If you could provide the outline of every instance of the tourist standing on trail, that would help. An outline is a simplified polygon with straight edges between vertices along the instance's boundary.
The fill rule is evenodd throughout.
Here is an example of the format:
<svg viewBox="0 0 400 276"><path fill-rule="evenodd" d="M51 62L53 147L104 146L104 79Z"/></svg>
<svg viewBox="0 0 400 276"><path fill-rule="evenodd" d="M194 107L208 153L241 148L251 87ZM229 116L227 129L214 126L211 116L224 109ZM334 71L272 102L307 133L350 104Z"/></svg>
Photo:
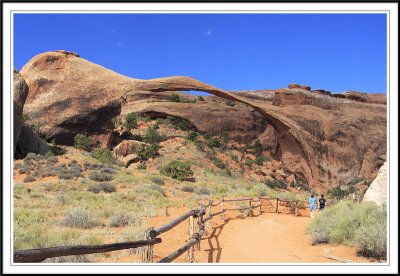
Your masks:
<svg viewBox="0 0 400 276"><path fill-rule="evenodd" d="M319 209L322 210L324 209L326 205L326 201L323 194L322 196L321 194L321 198L319 200Z"/></svg>
<svg viewBox="0 0 400 276"><path fill-rule="evenodd" d="M312 219L314 216L314 212L316 209L316 205L317 203L316 199L312 193L310 200L309 198L310 211L310 215Z"/></svg>

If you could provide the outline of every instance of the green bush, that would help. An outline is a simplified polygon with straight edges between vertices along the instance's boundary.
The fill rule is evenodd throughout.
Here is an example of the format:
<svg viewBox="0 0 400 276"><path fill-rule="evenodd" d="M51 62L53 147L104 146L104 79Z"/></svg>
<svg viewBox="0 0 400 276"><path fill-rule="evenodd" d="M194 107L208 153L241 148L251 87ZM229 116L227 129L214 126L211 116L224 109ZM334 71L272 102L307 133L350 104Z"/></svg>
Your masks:
<svg viewBox="0 0 400 276"><path fill-rule="evenodd" d="M250 159L246 159L245 161L245 165L249 167L250 168L251 168L254 162L254 161Z"/></svg>
<svg viewBox="0 0 400 276"><path fill-rule="evenodd" d="M358 247L358 252L366 256L376 257L385 259L387 247L386 241L387 213L384 207L379 207L373 203L355 203L351 201L345 201L326 208L321 212L316 215L310 224L307 229L307 233L311 235L311 240L312 244L327 243L351 245Z"/></svg>
<svg viewBox="0 0 400 276"><path fill-rule="evenodd" d="M160 172L165 175L172 177L172 178L180 180L180 181L193 177L194 172L191 170L191 166L189 162L188 161L184 161L174 160L165 165L160 168Z"/></svg>
<svg viewBox="0 0 400 276"><path fill-rule="evenodd" d="M260 166L263 165L264 161L265 163L266 158L260 156L256 158L255 163Z"/></svg>
<svg viewBox="0 0 400 276"><path fill-rule="evenodd" d="M340 199L344 198L350 194L351 193L347 190L341 189L341 187L339 186L333 188L328 190L328 195L333 198L337 198Z"/></svg>
<svg viewBox="0 0 400 276"><path fill-rule="evenodd" d="M120 116L115 116L117 117L113 117L112 120L111 120L115 127L117 127L121 125L122 125L122 121Z"/></svg>
<svg viewBox="0 0 400 276"><path fill-rule="evenodd" d="M83 150L90 151L91 148L90 139L86 136L82 134L77 134L74 138L74 144L75 148L81 149Z"/></svg>
<svg viewBox="0 0 400 276"><path fill-rule="evenodd" d="M201 101L205 101L205 100L202 96L198 96L198 100Z"/></svg>
<svg viewBox="0 0 400 276"><path fill-rule="evenodd" d="M225 169L226 167L226 166L223 162L223 161L215 157L213 160L213 162L217 167L221 169Z"/></svg>
<svg viewBox="0 0 400 276"><path fill-rule="evenodd" d="M209 138L211 139L207 140L207 146L211 148L217 148L221 146L222 144L219 138Z"/></svg>
<svg viewBox="0 0 400 276"><path fill-rule="evenodd" d="M137 167L137 169L143 170L147 169L147 165L144 163L140 163Z"/></svg>
<svg viewBox="0 0 400 276"><path fill-rule="evenodd" d="M193 131L189 131L187 135L187 139L191 141L196 141L197 137L198 137L198 133Z"/></svg>
<svg viewBox="0 0 400 276"><path fill-rule="evenodd" d="M133 129L137 127L137 118L135 113L131 112L131 113L126 114L125 119L125 123L124 125L128 130Z"/></svg>
<svg viewBox="0 0 400 276"><path fill-rule="evenodd" d="M152 144L159 143L162 139L161 135L160 135L155 127L151 126L148 127L143 140L144 140L144 142Z"/></svg>
<svg viewBox="0 0 400 276"><path fill-rule="evenodd" d="M181 101L179 95L175 94L171 94L168 98L169 101L175 102L179 102Z"/></svg>
<svg viewBox="0 0 400 276"><path fill-rule="evenodd" d="M136 150L136 154L139 160L142 161L147 160L147 159L156 157L158 153L159 148L159 144L157 142L156 144L148 145L142 145Z"/></svg>
<svg viewBox="0 0 400 276"><path fill-rule="evenodd" d="M286 189L287 187L286 183L283 182L275 179L273 180L269 180L264 184L268 185L266 186L272 189L276 189L277 188L282 189Z"/></svg>
<svg viewBox="0 0 400 276"><path fill-rule="evenodd" d="M260 157L264 149L262 145L258 139L254 142L254 143L252 147L254 150L255 155L258 157Z"/></svg>
<svg viewBox="0 0 400 276"><path fill-rule="evenodd" d="M116 162L116 160L109 149L103 148L96 148L91 154L92 157L96 159L102 163L107 164L115 164Z"/></svg>

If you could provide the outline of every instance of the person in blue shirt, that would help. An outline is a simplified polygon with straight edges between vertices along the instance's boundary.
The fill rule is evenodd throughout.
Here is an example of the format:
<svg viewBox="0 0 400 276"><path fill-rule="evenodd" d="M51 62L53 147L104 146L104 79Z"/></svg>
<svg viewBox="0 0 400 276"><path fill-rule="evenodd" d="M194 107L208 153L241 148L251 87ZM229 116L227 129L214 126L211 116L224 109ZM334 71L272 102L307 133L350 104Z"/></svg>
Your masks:
<svg viewBox="0 0 400 276"><path fill-rule="evenodd" d="M312 193L310 200L309 198L310 211L310 215L312 219L314 217L314 213L316 209L317 205L317 201L313 194Z"/></svg>

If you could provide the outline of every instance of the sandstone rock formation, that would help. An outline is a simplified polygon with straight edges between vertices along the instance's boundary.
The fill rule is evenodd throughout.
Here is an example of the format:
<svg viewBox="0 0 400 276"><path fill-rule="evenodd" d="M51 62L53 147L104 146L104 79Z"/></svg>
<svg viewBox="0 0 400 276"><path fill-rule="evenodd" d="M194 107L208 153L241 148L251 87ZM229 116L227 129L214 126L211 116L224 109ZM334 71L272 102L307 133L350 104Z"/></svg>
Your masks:
<svg viewBox="0 0 400 276"><path fill-rule="evenodd" d="M379 170L377 176L370 185L370 187L369 187L364 195L363 200L365 202L375 202L377 205L382 206L382 205L387 203L387 187L388 183L387 174L387 162L385 162Z"/></svg>
<svg viewBox="0 0 400 276"><path fill-rule="evenodd" d="M17 70L14 69L13 74L13 99L14 115L13 113L14 119L14 152L15 154L16 147L20 136L21 130L23 123L22 115L23 113L23 109L28 92L28 87L25 81L22 77Z"/></svg>
<svg viewBox="0 0 400 276"><path fill-rule="evenodd" d="M283 104L272 104L269 99L262 100L262 92L246 97L246 93L229 93L223 90L187 77L171 77L148 80L135 79L126 77L67 52L48 52L36 56L23 67L21 73L27 82L30 90L25 109L33 120L46 122L44 130L47 139L55 138L57 143L72 144L73 138L77 133L85 133L91 136L93 142L110 147L113 137L111 118L121 113L121 109L142 112L152 112L171 113L186 118L196 125L195 115L190 113L203 108L200 103L194 106L183 103L150 102L143 104L135 95L141 94L142 99L161 92L174 91L203 91L236 103L246 105L249 110L254 110L266 120L267 124L261 122L254 127L260 136L269 124L274 128L277 141L277 149L284 169L304 179L317 191L325 190L331 186L350 183L356 177L371 179L377 174L378 157L386 152L386 105L352 100L346 97L342 99L327 95L310 92L309 87L303 86L275 91L277 98L281 98ZM241 118L229 112L229 116L241 122ZM209 105L209 113L213 114L215 105ZM210 120L213 115L207 115L204 120ZM197 121L200 129L201 124Z"/></svg>

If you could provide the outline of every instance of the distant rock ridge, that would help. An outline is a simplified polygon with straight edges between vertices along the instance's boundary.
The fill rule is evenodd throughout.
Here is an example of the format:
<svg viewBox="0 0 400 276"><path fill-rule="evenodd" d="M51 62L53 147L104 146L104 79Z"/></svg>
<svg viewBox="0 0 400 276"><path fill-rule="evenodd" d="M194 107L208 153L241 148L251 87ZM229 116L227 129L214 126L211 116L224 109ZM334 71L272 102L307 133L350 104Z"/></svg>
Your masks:
<svg viewBox="0 0 400 276"><path fill-rule="evenodd" d="M178 116L187 119L199 129L215 131L226 129L232 134L241 135L241 139L249 141L262 136L264 131L270 132L268 125L273 127L275 135L268 134L264 137L276 137L278 152L284 169L308 181L315 191L324 190L333 186L347 184L356 178L373 179L381 165L379 157L386 153L386 105L350 99L346 93L342 99L310 91L307 86L274 90L273 98L270 90L256 92L232 93L188 77L177 76L147 80L126 77L75 55L60 51L43 53L34 57L22 68L21 73L29 87L25 108L33 122L45 122L43 130L47 140L56 139L57 143L72 144L74 135L81 133L89 135L95 145L111 147L114 139L111 119L117 115L132 111L137 112L156 112ZM206 97L206 101L188 102L171 102L159 95L172 91L203 91L218 97Z"/></svg>

